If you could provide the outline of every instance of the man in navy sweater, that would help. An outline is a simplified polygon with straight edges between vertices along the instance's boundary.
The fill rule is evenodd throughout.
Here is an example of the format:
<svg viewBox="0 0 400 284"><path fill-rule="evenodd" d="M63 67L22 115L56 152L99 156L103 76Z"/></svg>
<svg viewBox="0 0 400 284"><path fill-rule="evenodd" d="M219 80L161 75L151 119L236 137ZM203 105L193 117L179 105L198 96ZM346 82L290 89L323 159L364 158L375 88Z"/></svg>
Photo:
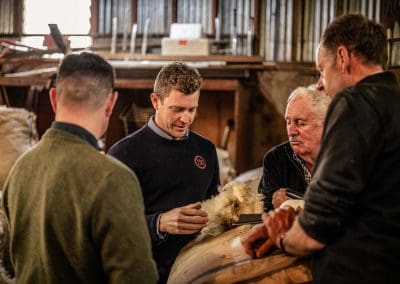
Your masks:
<svg viewBox="0 0 400 284"><path fill-rule="evenodd" d="M162 68L156 78L153 92L150 97L155 113L145 126L118 142L110 149L109 154L120 160L133 170L139 178L143 193L146 217L152 241L153 256L157 264L160 277L159 283L166 283L172 265L181 248L191 240L197 232L203 228L208 221L207 213L200 209L200 201L207 199L216 194L219 183L219 170L215 146L207 139L193 132L189 129L194 120L197 111L202 79L197 70L179 62L175 62Z"/></svg>

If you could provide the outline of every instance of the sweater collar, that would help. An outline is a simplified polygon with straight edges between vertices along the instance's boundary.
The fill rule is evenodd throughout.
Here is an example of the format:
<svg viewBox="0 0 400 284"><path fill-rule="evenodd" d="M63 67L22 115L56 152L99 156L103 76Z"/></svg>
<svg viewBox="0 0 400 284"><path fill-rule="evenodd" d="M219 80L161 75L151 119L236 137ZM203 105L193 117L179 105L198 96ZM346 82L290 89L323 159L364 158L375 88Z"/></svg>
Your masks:
<svg viewBox="0 0 400 284"><path fill-rule="evenodd" d="M152 116L151 116L148 122L148 127L154 132L161 137L170 140L185 140L187 139L189 135L189 131L181 138L178 139L170 135L164 131L156 124L154 119L154 115Z"/></svg>
<svg viewBox="0 0 400 284"><path fill-rule="evenodd" d="M51 126L51 128L52 128L64 131L79 137L86 141L98 150L99 150L99 148L97 140L90 132L83 128L77 125L69 123L57 121L54 121Z"/></svg>

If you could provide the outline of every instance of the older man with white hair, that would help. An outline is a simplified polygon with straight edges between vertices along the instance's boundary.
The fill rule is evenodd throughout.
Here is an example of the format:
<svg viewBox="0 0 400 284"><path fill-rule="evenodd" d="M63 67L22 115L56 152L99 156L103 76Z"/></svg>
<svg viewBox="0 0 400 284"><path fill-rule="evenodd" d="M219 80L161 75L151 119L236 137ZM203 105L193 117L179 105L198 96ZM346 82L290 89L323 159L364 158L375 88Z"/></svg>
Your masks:
<svg viewBox="0 0 400 284"><path fill-rule="evenodd" d="M301 196L303 195L309 182L310 182L315 159L319 150L325 116L331 99L323 92L317 90L312 86L308 87L300 87L294 90L289 96L285 114L285 118L287 127L288 141L274 147L265 155L263 163L263 175L259 187L259 191L265 195L264 204L265 211L277 208L288 199L288 191L294 192Z"/></svg>

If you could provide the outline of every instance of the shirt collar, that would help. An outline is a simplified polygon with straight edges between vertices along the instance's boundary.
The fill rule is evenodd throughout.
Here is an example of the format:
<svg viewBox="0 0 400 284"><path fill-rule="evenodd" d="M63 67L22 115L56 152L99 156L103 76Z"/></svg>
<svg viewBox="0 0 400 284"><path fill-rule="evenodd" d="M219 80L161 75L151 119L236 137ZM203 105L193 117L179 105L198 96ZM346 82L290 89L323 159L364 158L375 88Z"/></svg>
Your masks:
<svg viewBox="0 0 400 284"><path fill-rule="evenodd" d="M181 138L178 139L170 135L160 128L156 123L154 117L154 115L152 115L149 120L148 123L148 127L158 135L166 139L171 140L183 140L187 139L189 135L189 131L187 131L185 135Z"/></svg>
<svg viewBox="0 0 400 284"><path fill-rule="evenodd" d="M54 121L51 126L51 128L52 128L64 131L79 137L86 141L98 150L99 150L99 148L97 140L90 132L83 128L77 125L69 123L57 121Z"/></svg>
<svg viewBox="0 0 400 284"><path fill-rule="evenodd" d="M312 176L311 173L306 166L306 165L303 159L299 157L296 153L293 152L293 156L294 160L296 160L301 166L303 170L304 175L306 183L307 184L309 184L311 180Z"/></svg>

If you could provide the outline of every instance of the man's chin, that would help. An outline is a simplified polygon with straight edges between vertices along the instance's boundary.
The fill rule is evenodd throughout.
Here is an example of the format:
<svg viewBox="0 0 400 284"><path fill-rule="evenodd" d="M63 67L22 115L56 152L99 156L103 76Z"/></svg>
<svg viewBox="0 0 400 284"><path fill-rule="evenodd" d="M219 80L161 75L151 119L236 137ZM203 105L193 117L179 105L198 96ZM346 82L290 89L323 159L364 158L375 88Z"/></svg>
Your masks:
<svg viewBox="0 0 400 284"><path fill-rule="evenodd" d="M174 133L171 133L174 138L179 139L183 138L186 134L188 130L186 129L184 130L176 130L172 132Z"/></svg>
<svg viewBox="0 0 400 284"><path fill-rule="evenodd" d="M291 143L291 147L294 152L298 155L303 153L304 149L301 144L296 144L292 145Z"/></svg>

